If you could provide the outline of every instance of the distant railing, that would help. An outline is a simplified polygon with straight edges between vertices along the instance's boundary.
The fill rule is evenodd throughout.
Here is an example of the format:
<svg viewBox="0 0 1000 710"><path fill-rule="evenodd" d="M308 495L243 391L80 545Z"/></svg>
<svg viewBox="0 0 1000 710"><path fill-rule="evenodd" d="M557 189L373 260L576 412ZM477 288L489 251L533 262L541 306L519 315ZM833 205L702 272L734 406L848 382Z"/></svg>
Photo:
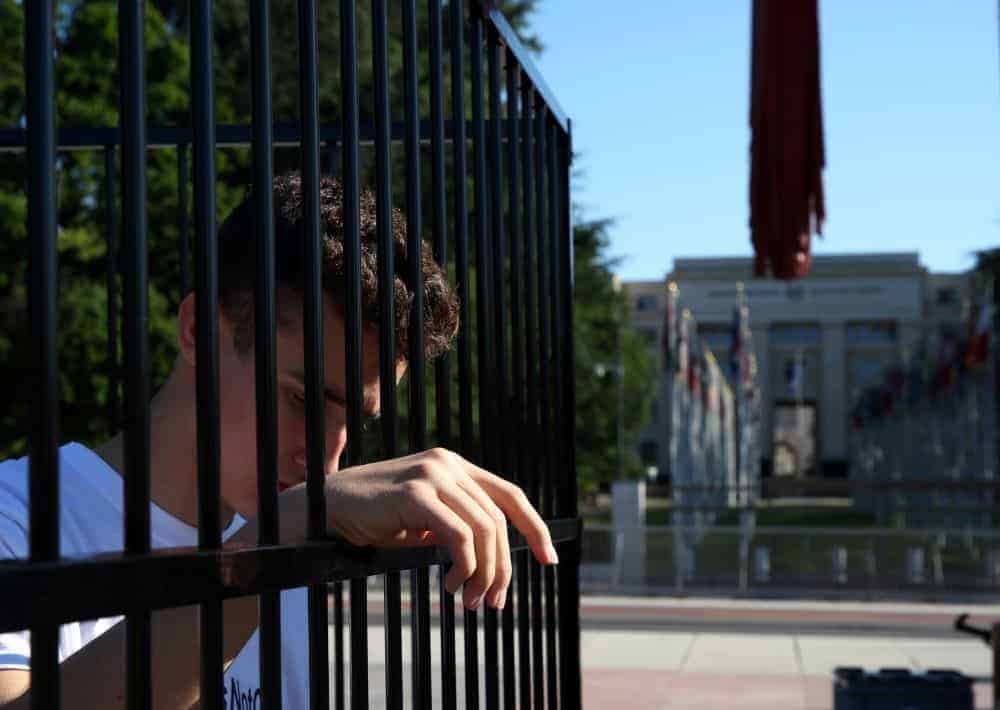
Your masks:
<svg viewBox="0 0 1000 710"><path fill-rule="evenodd" d="M791 526L710 526L703 529L690 557L674 544L675 526L646 526L642 528L616 528L609 525L588 524L583 534L581 580L584 592L720 592L767 596L796 593L841 594L848 597L881 596L940 597L950 595L974 597L1000 589L1000 530L950 529L905 530L869 527L848 528ZM632 555L633 563L629 565L625 555ZM635 555L641 558L636 572Z"/></svg>

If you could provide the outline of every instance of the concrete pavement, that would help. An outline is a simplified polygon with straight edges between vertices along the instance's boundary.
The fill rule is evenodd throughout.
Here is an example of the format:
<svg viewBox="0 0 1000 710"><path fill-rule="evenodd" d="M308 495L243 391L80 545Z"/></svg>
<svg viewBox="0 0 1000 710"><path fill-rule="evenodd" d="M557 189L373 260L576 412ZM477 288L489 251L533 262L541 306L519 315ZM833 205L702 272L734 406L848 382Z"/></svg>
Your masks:
<svg viewBox="0 0 1000 710"><path fill-rule="evenodd" d="M829 710L833 707L831 675L835 667L851 665L873 670L889 667L919 671L934 668L951 668L982 680L974 685L977 708L992 708L991 655L985 643L950 630L956 614L970 611L973 623L984 624L1000 618L1000 605L973 605L885 604L685 599L584 598L581 611L583 622L582 654L584 694L587 708L617 708L627 705L629 709L692 708L739 710ZM617 617L626 629L610 628ZM647 630L636 627L641 620Z"/></svg>
<svg viewBox="0 0 1000 710"><path fill-rule="evenodd" d="M707 599L644 599L613 597L584 597L581 604L583 685L585 708L643 710L686 708L738 710L832 710L832 669L850 664L873 670L884 667L907 668L918 671L934 668L952 668L981 680L974 685L977 708L991 708L991 652L981 641L950 631L955 614L971 612L971 621L982 625L1000 617L1000 605L962 605L754 601ZM379 623L381 599L370 598L369 663L372 707L384 707L384 632ZM464 694L463 636L459 631L456 640L460 708ZM480 700L484 708L482 651L484 641L480 627ZM440 667L435 663L433 682L437 706ZM409 656L409 628L403 628L404 658ZM432 655L436 662L439 657L439 637L435 628ZM409 697L409 669L404 677L404 697Z"/></svg>

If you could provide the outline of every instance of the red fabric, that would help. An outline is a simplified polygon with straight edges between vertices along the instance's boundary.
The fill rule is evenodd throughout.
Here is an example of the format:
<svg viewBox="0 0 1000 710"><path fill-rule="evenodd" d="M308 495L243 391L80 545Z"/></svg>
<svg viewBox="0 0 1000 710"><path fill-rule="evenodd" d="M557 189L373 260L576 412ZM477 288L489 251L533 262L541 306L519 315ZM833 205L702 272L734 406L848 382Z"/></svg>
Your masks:
<svg viewBox="0 0 1000 710"><path fill-rule="evenodd" d="M825 163L821 107L817 0L754 0L751 103L751 131L750 224L755 256L755 274L760 277L769 274L781 279L794 279L807 275L811 266L810 243L812 233L821 234L825 213L822 173Z"/></svg>

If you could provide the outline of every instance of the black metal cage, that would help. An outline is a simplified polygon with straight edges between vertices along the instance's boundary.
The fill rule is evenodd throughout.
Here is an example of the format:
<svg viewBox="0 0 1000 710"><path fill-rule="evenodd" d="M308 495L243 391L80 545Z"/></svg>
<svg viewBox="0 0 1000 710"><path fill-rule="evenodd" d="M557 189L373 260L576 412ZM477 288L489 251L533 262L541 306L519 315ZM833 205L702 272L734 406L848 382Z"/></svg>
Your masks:
<svg viewBox="0 0 1000 710"><path fill-rule="evenodd" d="M572 252L570 198L571 126L502 13L490 2L426 2L427 47L418 47L416 0L400 2L405 120L394 123L389 101L388 2L372 0L373 120L359 118L359 47L355 0L341 0L338 57L341 116L321 117L317 95L318 49L315 1L298 2L299 121L295 126L274 123L271 103L269 3L251 1L248 33L252 63L251 125L217 125L214 107L212 1L191 3L188 14L191 67L190 126L147 126L143 2L118 3L120 126L57 127L54 43L57 33L51 0L31 0L24 7L26 108L23 126L0 130L0 151L26 152L33 401L29 423L30 559L0 563L0 632L31 629L31 707L48 710L60 706L58 626L66 621L125 615L127 708L150 707L152 612L197 603L201 610L201 707L223 707L222 602L229 598L260 595L261 707L280 707L280 589L309 586L309 650L310 672L310 706L368 708L373 696L368 673L368 577L381 576L384 586L386 706L430 707L433 684L443 707L458 707L456 637L463 638L465 707L478 707L482 689L487 707L580 707L578 587L579 538L573 433ZM319 201L322 156L337 156L331 169L342 180L346 271L347 466L364 463L360 377L362 337L358 215L363 153L371 150L379 215L390 215L394 145L405 155L405 209L411 250L419 250L425 231L436 259L453 274L461 300L457 351L433 364L434 430L428 424L421 308L417 303L410 326L409 451L443 445L519 484L547 521L562 561L557 568L540 566L513 531L516 599L502 611L464 611L462 634L456 632L455 601L440 582L440 659L432 658L431 569L449 562L438 548L395 550L359 549L327 536L323 497L324 426ZM310 543L284 546L278 540L273 206L269 189L258 190L255 289L259 547L235 550L222 545L220 519L216 203L216 151L226 146L250 148L253 186L271 186L277 147L298 146L303 187L307 251L304 297ZM100 559L60 559L59 490L58 213L56 207L60 156L71 151L103 151L107 224L108 344L112 381L120 377L121 407L111 396L112 420L120 418L125 440L125 552ZM197 364L198 550L150 551L150 356L148 338L147 153L176 150L180 173L178 250L184 281L193 256L197 320ZM391 308L381 309L381 437L387 457L399 452ZM403 601L400 572L410 569L412 698L403 699ZM392 293L391 232L380 218L380 294ZM345 669L344 582L349 585L349 671ZM193 236L186 217L188 188L193 193ZM420 106L419 83L429 84L429 106ZM112 292L118 278L122 283L121 314ZM409 279L420 295L420 260ZM484 648L477 647L479 615L485 629ZM194 155L189 185L187 151Z"/></svg>

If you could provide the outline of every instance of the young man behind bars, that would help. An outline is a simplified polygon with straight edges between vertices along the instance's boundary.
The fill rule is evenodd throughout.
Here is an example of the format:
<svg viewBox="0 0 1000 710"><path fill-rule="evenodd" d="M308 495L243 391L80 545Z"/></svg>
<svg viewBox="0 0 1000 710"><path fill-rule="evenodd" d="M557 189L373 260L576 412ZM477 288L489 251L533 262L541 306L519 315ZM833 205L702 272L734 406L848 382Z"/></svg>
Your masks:
<svg viewBox="0 0 1000 710"><path fill-rule="evenodd" d="M546 526L518 488L446 450L439 449L338 471L338 462L346 442L346 403L343 300L344 278L342 195L338 181L324 178L321 185L324 363L326 403L326 492L328 529L359 545L393 546L442 545L455 561L445 580L449 592L464 586L463 601L467 608L503 607L512 575L506 525L508 519L525 535L536 558L545 565L558 562ZM257 478L253 302L255 224L249 197L224 222L219 233L219 368L223 537L228 543L256 545ZM287 174L274 180L277 293L277 418L281 542L304 542L307 529L305 376L302 316L302 185L297 174ZM179 353L172 372L151 404L151 541L154 549L197 545L196 344L194 292L180 303L177 326ZM120 434L96 449L70 443L60 449L61 554L70 558L123 550L123 438ZM73 707L124 708L125 626L119 617L63 625L59 645L63 695ZM404 216L394 210L396 379L405 373L411 298L404 276L409 258L421 258L424 281L424 352L429 359L446 351L457 327L457 298L426 246L420 255L407 254ZM199 626L196 606L153 613L153 699L156 708L188 708L199 703ZM258 602L254 595L225 602L225 688L227 707L259 707ZM380 410L375 198L367 191L361 197L361 261L364 415L374 417ZM307 590L282 591L281 651L284 708L308 707ZM29 552L27 459L0 463L0 558L26 558ZM30 647L28 632L0 634L0 707L28 707Z"/></svg>

